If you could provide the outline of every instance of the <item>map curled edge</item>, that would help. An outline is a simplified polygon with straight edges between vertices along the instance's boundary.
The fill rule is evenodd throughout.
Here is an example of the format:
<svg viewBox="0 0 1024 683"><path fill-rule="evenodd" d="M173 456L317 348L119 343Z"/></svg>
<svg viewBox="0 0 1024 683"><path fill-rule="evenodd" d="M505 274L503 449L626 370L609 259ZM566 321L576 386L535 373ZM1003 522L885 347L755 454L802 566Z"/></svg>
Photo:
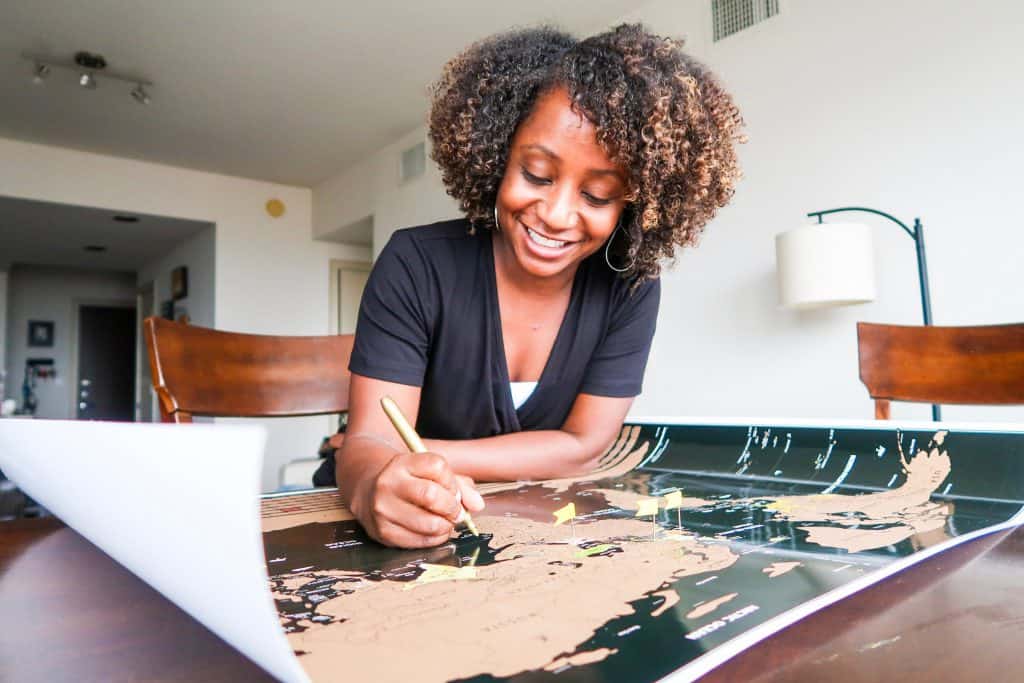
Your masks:
<svg viewBox="0 0 1024 683"><path fill-rule="evenodd" d="M287 683L309 683L309 679L291 649L279 625L276 609L270 594L259 519L259 480L266 434L262 427L251 425L175 425L13 419L0 421L0 467L19 487L111 557L276 678ZM190 573L181 558L187 556L199 558Z"/></svg>

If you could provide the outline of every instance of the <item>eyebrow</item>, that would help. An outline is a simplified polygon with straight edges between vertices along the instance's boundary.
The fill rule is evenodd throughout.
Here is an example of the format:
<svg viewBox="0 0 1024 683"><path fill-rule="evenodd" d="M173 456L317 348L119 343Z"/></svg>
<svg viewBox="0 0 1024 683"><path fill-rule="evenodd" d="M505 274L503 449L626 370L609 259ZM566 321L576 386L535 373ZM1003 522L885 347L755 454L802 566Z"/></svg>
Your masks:
<svg viewBox="0 0 1024 683"><path fill-rule="evenodd" d="M521 145L521 149L539 151L547 156L557 160L562 160L555 152L545 146L538 143ZM588 169L587 173L598 175L609 175L613 176L621 181L623 180L622 175L617 169Z"/></svg>

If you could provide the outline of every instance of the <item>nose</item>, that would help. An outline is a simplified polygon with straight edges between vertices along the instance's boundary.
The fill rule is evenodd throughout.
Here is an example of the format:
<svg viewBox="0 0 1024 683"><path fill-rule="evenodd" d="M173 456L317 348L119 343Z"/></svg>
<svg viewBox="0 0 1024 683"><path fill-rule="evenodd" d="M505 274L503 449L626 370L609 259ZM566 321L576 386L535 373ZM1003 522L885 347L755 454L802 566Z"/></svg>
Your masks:
<svg viewBox="0 0 1024 683"><path fill-rule="evenodd" d="M576 227L580 220L577 203L578 199L574 190L568 183L558 186L552 187L550 194L538 205L538 217L553 231L569 230Z"/></svg>

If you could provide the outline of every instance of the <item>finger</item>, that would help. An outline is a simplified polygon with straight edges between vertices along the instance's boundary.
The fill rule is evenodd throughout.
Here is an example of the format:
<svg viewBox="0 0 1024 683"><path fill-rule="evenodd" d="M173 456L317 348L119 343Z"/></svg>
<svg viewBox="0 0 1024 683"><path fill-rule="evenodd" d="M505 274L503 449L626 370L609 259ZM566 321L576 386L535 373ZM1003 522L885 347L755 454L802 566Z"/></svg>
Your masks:
<svg viewBox="0 0 1024 683"><path fill-rule="evenodd" d="M455 496L456 500L460 507L458 514L455 520L456 525L463 523L468 513L465 508L462 504L462 495L461 490L455 492Z"/></svg>
<svg viewBox="0 0 1024 683"><path fill-rule="evenodd" d="M417 507L454 522L462 510L462 506L456 498L454 491L448 489L429 479L414 477L407 477L398 483L395 493L397 498L412 504Z"/></svg>
<svg viewBox="0 0 1024 683"><path fill-rule="evenodd" d="M335 449L339 449L342 445L344 441L345 435L340 433L333 435L329 438L328 442L331 447Z"/></svg>
<svg viewBox="0 0 1024 683"><path fill-rule="evenodd" d="M421 504L416 498L418 490L427 491L421 495L429 499L434 498L441 500L450 494L435 483L424 479L414 479L405 474L385 488L378 488L373 497L370 512L374 522L389 522L403 527L416 534L434 536L450 533L453 528L453 521L448 514L438 514Z"/></svg>
<svg viewBox="0 0 1024 683"><path fill-rule="evenodd" d="M412 475L419 478L431 480L453 493L458 489L455 480L455 476L446 459L437 453L416 453L408 455L406 466Z"/></svg>
<svg viewBox="0 0 1024 683"><path fill-rule="evenodd" d="M419 534L409 530L402 526L386 520L381 520L374 538L385 545L400 548L425 548L438 546L450 541L450 534L428 535Z"/></svg>
<svg viewBox="0 0 1024 683"><path fill-rule="evenodd" d="M428 537L449 536L454 528L453 521L445 516L439 516L406 501L398 499L392 499L382 511L377 515L378 523L385 522L405 529L412 534Z"/></svg>
<svg viewBox="0 0 1024 683"><path fill-rule="evenodd" d="M485 503L480 493L476 490L474 481L469 477L461 475L456 475L456 482L459 488L459 492L462 505L470 512L477 512L484 509Z"/></svg>

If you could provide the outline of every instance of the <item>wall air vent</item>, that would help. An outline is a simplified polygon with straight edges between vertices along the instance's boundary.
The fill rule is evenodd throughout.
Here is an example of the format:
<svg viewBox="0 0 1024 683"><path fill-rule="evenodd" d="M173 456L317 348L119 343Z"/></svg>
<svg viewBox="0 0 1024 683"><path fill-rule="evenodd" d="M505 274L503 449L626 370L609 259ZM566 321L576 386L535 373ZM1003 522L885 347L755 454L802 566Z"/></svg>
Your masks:
<svg viewBox="0 0 1024 683"><path fill-rule="evenodd" d="M712 0L713 30L713 38L715 42L765 20L779 13L779 0Z"/></svg>
<svg viewBox="0 0 1024 683"><path fill-rule="evenodd" d="M401 153L400 174L400 182L404 183L420 176L425 172L426 157L425 152L425 142L420 142L415 145L405 150Z"/></svg>

